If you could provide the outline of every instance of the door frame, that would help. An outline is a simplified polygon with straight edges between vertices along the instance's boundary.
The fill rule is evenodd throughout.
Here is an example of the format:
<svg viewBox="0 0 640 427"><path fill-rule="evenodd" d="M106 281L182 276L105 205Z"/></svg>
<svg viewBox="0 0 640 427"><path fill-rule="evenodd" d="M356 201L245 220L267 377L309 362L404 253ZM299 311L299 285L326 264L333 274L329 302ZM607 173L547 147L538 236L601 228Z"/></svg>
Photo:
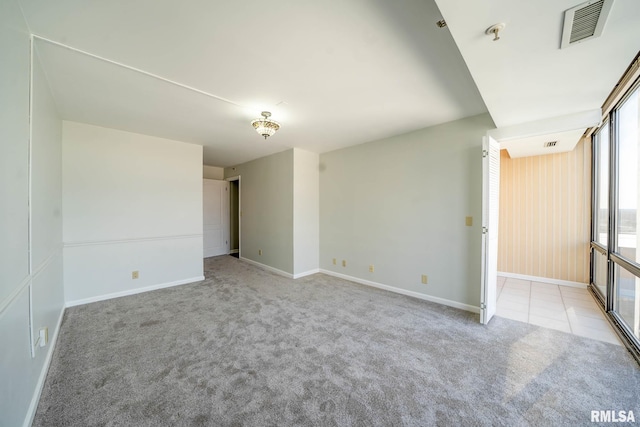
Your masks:
<svg viewBox="0 0 640 427"><path fill-rule="evenodd" d="M238 257L242 259L241 249L242 251L242 221L242 211L241 206L242 202L241 193L241 174L236 176L230 177L224 179L230 183L232 181L237 181L238 185L238 210L237 214L238 232ZM229 221L229 241L232 233L231 226L231 221ZM229 206L231 211L231 191L229 191ZM229 254L231 253L231 249L229 249Z"/></svg>

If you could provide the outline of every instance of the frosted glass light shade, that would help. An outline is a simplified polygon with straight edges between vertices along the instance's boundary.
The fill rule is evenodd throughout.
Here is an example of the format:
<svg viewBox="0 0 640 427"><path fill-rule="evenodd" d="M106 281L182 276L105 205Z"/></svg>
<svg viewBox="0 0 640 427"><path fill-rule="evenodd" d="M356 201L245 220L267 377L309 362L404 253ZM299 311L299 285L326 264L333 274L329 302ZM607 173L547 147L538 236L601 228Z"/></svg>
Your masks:
<svg viewBox="0 0 640 427"><path fill-rule="evenodd" d="M280 128L280 124L268 118L272 115L268 112L262 112L263 118L253 120L251 123L255 130L266 139L274 134Z"/></svg>

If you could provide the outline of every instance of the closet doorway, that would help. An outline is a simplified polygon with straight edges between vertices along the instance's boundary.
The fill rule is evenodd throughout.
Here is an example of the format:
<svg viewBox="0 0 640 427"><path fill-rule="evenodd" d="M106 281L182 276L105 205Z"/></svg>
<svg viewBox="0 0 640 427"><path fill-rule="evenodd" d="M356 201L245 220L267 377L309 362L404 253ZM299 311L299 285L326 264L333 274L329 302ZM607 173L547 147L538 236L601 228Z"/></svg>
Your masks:
<svg viewBox="0 0 640 427"><path fill-rule="evenodd" d="M229 254L239 259L241 255L241 180L239 175L235 177L227 178L229 186Z"/></svg>

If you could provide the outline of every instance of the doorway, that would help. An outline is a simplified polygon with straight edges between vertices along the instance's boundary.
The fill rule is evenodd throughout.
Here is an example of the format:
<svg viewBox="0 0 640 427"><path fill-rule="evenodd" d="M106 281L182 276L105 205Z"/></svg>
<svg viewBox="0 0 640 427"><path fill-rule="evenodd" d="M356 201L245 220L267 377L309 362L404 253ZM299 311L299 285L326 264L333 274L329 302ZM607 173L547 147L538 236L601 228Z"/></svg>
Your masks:
<svg viewBox="0 0 640 427"><path fill-rule="evenodd" d="M613 331L586 287L589 280L590 174L590 142L582 138L571 150L543 155L521 156L502 150L500 158L501 185L500 192L500 221L497 293L497 316L615 344L620 344Z"/></svg>
<svg viewBox="0 0 640 427"><path fill-rule="evenodd" d="M240 196L241 192L240 185L241 181L240 176L230 178L226 178L229 183L229 224L230 228L229 235L229 255L240 258L241 254L241 225L240 227L241 219L241 212L240 208L241 204L241 200Z"/></svg>

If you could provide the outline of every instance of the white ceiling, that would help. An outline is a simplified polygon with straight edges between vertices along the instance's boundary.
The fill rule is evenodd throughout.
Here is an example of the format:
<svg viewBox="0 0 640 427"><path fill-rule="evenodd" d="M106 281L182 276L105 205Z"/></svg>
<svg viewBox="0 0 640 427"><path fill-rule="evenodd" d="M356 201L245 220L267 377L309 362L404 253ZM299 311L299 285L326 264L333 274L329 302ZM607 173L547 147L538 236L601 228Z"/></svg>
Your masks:
<svg viewBox="0 0 640 427"><path fill-rule="evenodd" d="M603 37L559 51L562 12L581 1L559 0L537 0L533 2L506 0L469 1L465 0L351 0L347 2L321 2L306 0L257 1L171 0L20 0L27 21L36 38L36 47L62 118L204 145L204 164L226 167L294 147L324 152L487 112L487 108L495 123L501 127L598 108L638 50L640 0L616 0ZM248 123L266 108L283 128L265 142ZM497 22L508 23L500 42L492 42L484 29ZM449 26L441 30L434 24L444 16Z"/></svg>
<svg viewBox="0 0 640 427"><path fill-rule="evenodd" d="M581 129L563 132L559 132L551 134L547 134L513 140L502 141L500 147L507 150L511 158L515 158L532 156L558 153L572 151L578 143L584 132L585 131ZM544 146L548 142L556 142L555 146L549 147Z"/></svg>
<svg viewBox="0 0 640 427"><path fill-rule="evenodd" d="M585 2L585 0L540 0L530 1L496 0L471 1L467 0L435 0L448 23L452 35L474 79L495 124L500 128L599 108L637 53L640 46L640 0L615 0L602 36L560 50L564 11ZM495 42L484 31L495 23L506 23L506 29L500 33L501 40Z"/></svg>
<svg viewBox="0 0 640 427"><path fill-rule="evenodd" d="M433 0L403 0L399 2L355 0L330 3L304 0L269 2L252 0L230 1L115 0L106 2L81 0L20 0L27 20L36 37L36 48L63 118L204 145L205 164L225 167L293 147L324 152L487 112L482 100L448 30L436 27L435 22L442 18ZM249 124L265 108L283 125L278 133L265 142ZM140 70L199 91L178 86L114 63Z"/></svg>

